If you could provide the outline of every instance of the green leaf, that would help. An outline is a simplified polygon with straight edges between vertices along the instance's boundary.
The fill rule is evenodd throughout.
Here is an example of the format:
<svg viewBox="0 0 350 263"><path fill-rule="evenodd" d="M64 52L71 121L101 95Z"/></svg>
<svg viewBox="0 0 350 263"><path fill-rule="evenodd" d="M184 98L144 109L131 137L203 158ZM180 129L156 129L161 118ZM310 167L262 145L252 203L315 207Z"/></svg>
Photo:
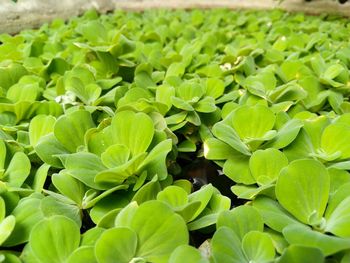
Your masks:
<svg viewBox="0 0 350 263"><path fill-rule="evenodd" d="M147 183L140 188L135 194L132 199L132 201L136 201L139 204L143 203L147 201L156 199L158 192L162 191L161 190L161 187L159 181L158 182L156 177L155 179L157 180L153 180Z"/></svg>
<svg viewBox="0 0 350 263"><path fill-rule="evenodd" d="M321 140L321 145L322 149L326 154L331 155L336 154L334 153L340 152L340 158L338 159L345 159L350 158L350 150L348 146L347 148L347 143L350 138L350 126L342 123L335 123L326 127L323 132Z"/></svg>
<svg viewBox="0 0 350 263"><path fill-rule="evenodd" d="M172 106L172 100L171 98L175 96L175 88L164 84L162 85L157 86L156 93L156 98L155 96L156 101L160 102L168 106L168 111ZM171 115L170 117L174 116L175 115Z"/></svg>
<svg viewBox="0 0 350 263"><path fill-rule="evenodd" d="M208 78L206 82L206 95L214 98L215 99L216 99L223 95L225 88L225 84L221 79L215 78Z"/></svg>
<svg viewBox="0 0 350 263"><path fill-rule="evenodd" d="M254 200L258 195L261 195L274 196L274 185L264 185L260 186L252 185L236 184L231 187L231 191L239 198L250 200Z"/></svg>
<svg viewBox="0 0 350 263"><path fill-rule="evenodd" d="M159 192L157 196L157 200L162 201L166 203L175 210L180 208L188 203L188 197L187 192L180 187L176 186L167 186L163 191Z"/></svg>
<svg viewBox="0 0 350 263"><path fill-rule="evenodd" d="M256 181L259 185L263 185L273 183L277 178L282 168L288 165L288 160L283 153L273 148L263 150L258 150L253 153L249 161L249 167L252 175Z"/></svg>
<svg viewBox="0 0 350 263"><path fill-rule="evenodd" d="M81 235L81 240L80 245L83 246L94 246L97 241L101 235L105 230L105 229L97 227L93 227Z"/></svg>
<svg viewBox="0 0 350 263"><path fill-rule="evenodd" d="M12 62L6 65L2 65L0 68L0 79L1 87L5 89L6 90L10 87L18 82L22 76L28 74L27 70L21 65L17 63L12 63Z"/></svg>
<svg viewBox="0 0 350 263"><path fill-rule="evenodd" d="M2 221L6 216L6 207L4 198L0 197L0 221Z"/></svg>
<svg viewBox="0 0 350 263"><path fill-rule="evenodd" d="M238 237L233 230L227 227L220 227L215 233L211 241L212 249L212 256L216 262L221 262L244 263L249 263L249 260L245 256L243 250L242 252L241 243Z"/></svg>
<svg viewBox="0 0 350 263"><path fill-rule="evenodd" d="M255 208L251 206L246 205L244 206L239 206L230 211L225 211L220 214L217 220L216 224L218 229L223 226L231 228L235 233L240 240L242 240L244 236L248 233L252 231L263 231L264 224L262 218L259 213Z"/></svg>
<svg viewBox="0 0 350 263"><path fill-rule="evenodd" d="M238 152L237 152L230 146L226 143L214 138L207 138L209 139L205 140L203 145L204 149L204 155L206 159L213 160L226 160L229 156L233 155L237 155Z"/></svg>
<svg viewBox="0 0 350 263"><path fill-rule="evenodd" d="M47 196L41 200L40 208L44 216L47 217L58 215L61 215L74 221L80 229L82 222L80 214L80 209L76 206L71 204L67 204L51 196Z"/></svg>
<svg viewBox="0 0 350 263"><path fill-rule="evenodd" d="M275 231L282 232L283 229L289 225L295 225L293 224L301 225L301 223L294 218L276 201L267 197L259 197L253 200L253 207L256 208L263 219L264 223Z"/></svg>
<svg viewBox="0 0 350 263"><path fill-rule="evenodd" d="M149 176L150 175L151 176L158 175L159 180L164 180L166 177L168 173L167 171L166 158L169 152L171 151L172 147L172 141L170 138L159 143L151 150L150 151L143 161L139 168L138 167L139 171L143 171L146 170Z"/></svg>
<svg viewBox="0 0 350 263"><path fill-rule="evenodd" d="M189 203L198 201L202 203L201 204L198 210L194 214L190 220L191 221L193 220L202 212L209 202L214 192L214 188L211 184L207 184L209 185L204 186L199 190L194 192L188 196Z"/></svg>
<svg viewBox="0 0 350 263"><path fill-rule="evenodd" d="M207 259L203 258L203 257L200 252L200 251L193 247L188 245L184 245L177 247L172 253L168 262L169 263L182 263L185 257L187 263L205 263L209 262Z"/></svg>
<svg viewBox="0 0 350 263"><path fill-rule="evenodd" d="M271 147L279 149L283 148L287 146L294 141L294 140L297 136L300 130L303 125L303 122L297 119L291 119L291 120L284 124L277 132L276 137L267 144Z"/></svg>
<svg viewBox="0 0 350 263"><path fill-rule="evenodd" d="M172 63L168 68L166 74L166 78L173 76L176 77L180 77L184 74L185 70L185 66L181 63Z"/></svg>
<svg viewBox="0 0 350 263"><path fill-rule="evenodd" d="M171 97L171 101L173 106L179 109L181 109L187 111L194 111L194 109L192 105L188 102L180 98L176 97L172 96L174 97Z"/></svg>
<svg viewBox="0 0 350 263"><path fill-rule="evenodd" d="M76 152L78 147L84 145L84 136L87 130L91 128L95 127L94 123L91 116L89 112L84 110L78 110L62 116L58 118L54 126L54 134L58 141L62 144L64 148L68 149L71 152Z"/></svg>
<svg viewBox="0 0 350 263"><path fill-rule="evenodd" d="M85 262L93 263L97 263L97 261L95 257L94 247L92 246L81 246L73 252L68 259L68 263L87 263Z"/></svg>
<svg viewBox="0 0 350 263"><path fill-rule="evenodd" d="M36 115L31 121L29 127L29 133L30 143L32 146L36 146L39 141L41 137L53 132L53 128L56 120L53 116L43 115Z"/></svg>
<svg viewBox="0 0 350 263"><path fill-rule="evenodd" d="M91 188L92 188L101 190L105 188L95 182L95 176L100 172L105 170L106 168L102 163L99 157L94 154L86 152L79 152L65 156L64 166L67 173Z"/></svg>
<svg viewBox="0 0 350 263"><path fill-rule="evenodd" d="M206 96L194 105L194 109L198 112L206 113L210 113L216 111L217 107L216 107L214 98L207 96Z"/></svg>
<svg viewBox="0 0 350 263"><path fill-rule="evenodd" d="M128 161L130 154L130 150L124 145L116 144L107 148L106 151L101 154L101 160L102 162L106 167L111 168L119 166L124 164Z"/></svg>
<svg viewBox="0 0 350 263"><path fill-rule="evenodd" d="M337 236L341 237L345 237L349 238L350 236L349 225L350 227L349 219L350 221L350 207L349 209L350 201L350 197L347 197L339 203L334 209L331 213L326 213L326 227L325 231L328 232L332 233Z"/></svg>
<svg viewBox="0 0 350 263"><path fill-rule="evenodd" d="M232 180L237 183L242 183L247 185L254 184L255 180L252 176L249 167L249 157L243 155L239 156L235 156L233 155L229 157L229 158L225 163L223 169L223 173Z"/></svg>
<svg viewBox="0 0 350 263"><path fill-rule="evenodd" d="M196 150L196 144L190 140L185 140L183 141L177 145L177 148L179 152L195 152Z"/></svg>
<svg viewBox="0 0 350 263"><path fill-rule="evenodd" d="M43 79L36 76L23 76L19 81L19 82L9 88L7 92L7 98L11 100L13 103L25 101L30 102L34 102L39 96L44 85L44 81Z"/></svg>
<svg viewBox="0 0 350 263"><path fill-rule="evenodd" d="M34 147L35 151L40 158L42 160L46 163L54 167L58 168L62 168L63 166L60 160L57 156L58 155L65 154L69 153L67 149L62 146L60 142L56 139L53 133L51 133L47 135L40 138L38 142Z"/></svg>
<svg viewBox="0 0 350 263"><path fill-rule="evenodd" d="M249 260L249 262L272 262L275 256L275 250L274 246L270 237L267 233L263 233L258 231L251 231L244 236L242 242L242 247L245 254Z"/></svg>
<svg viewBox="0 0 350 263"><path fill-rule="evenodd" d="M35 174L34 179L32 186L33 190L40 193L44 188L45 183L48 175L48 173L50 166L44 163L38 168Z"/></svg>
<svg viewBox="0 0 350 263"><path fill-rule="evenodd" d="M56 263L66 262L75 249L78 248L80 240L80 234L78 226L71 220L63 216L54 216L46 219L43 219L40 223L36 224L30 234L29 243L34 254L38 258L39 262L58 262Z"/></svg>
<svg viewBox="0 0 350 263"><path fill-rule="evenodd" d="M130 149L132 157L139 155L138 154L146 152L152 140L154 133L154 127L152 119L149 116L142 112L136 113L129 111L123 111L116 114L113 119L111 125L111 132L112 140L115 144L119 144L124 145Z"/></svg>
<svg viewBox="0 0 350 263"><path fill-rule="evenodd" d="M40 209L39 210L41 199L28 197L21 200L13 211L12 214L15 218L16 223L14 228L11 234L4 243L3 246L9 247L24 243L28 241L30 233L31 233L33 226L43 218L43 215Z"/></svg>
<svg viewBox="0 0 350 263"><path fill-rule="evenodd" d="M304 246L296 245L290 245L283 253L278 262L279 263L301 263L299 262L311 263L318 262L323 263L325 259L323 254L321 250L317 248Z"/></svg>
<svg viewBox="0 0 350 263"><path fill-rule="evenodd" d="M77 29L83 36L86 39L90 42L94 44L105 43L108 39L108 33L105 27L99 22L95 20L91 21L88 21L87 23L80 25Z"/></svg>
<svg viewBox="0 0 350 263"><path fill-rule="evenodd" d="M326 69L322 76L323 78L328 79L335 79L341 72L345 70L343 66L339 64L334 64L332 65Z"/></svg>
<svg viewBox="0 0 350 263"><path fill-rule="evenodd" d="M230 126L219 122L213 126L212 132L217 138L231 146L234 149L246 155L250 155L250 151L248 147L243 143L234 129Z"/></svg>
<svg viewBox="0 0 350 263"><path fill-rule="evenodd" d="M119 227L115 228L112 228L105 231L96 242L95 251L96 257L98 262L114 263L112 262L128 263L132 260L136 252L138 242L136 233L132 229L125 227Z"/></svg>
<svg viewBox="0 0 350 263"><path fill-rule="evenodd" d="M331 255L343 250L346 250L350 248L350 239L341 238L320 233L321 232L314 231L309 228L305 226L295 225L290 225L283 230L283 234L287 241L292 245L297 245L311 247L320 249L325 256Z"/></svg>
<svg viewBox="0 0 350 263"><path fill-rule="evenodd" d="M52 175L51 178L53 184L61 193L75 202L76 204L81 205L82 203L85 192L85 188L83 184L78 180L73 177L67 173L66 173L62 171L61 172L57 174L57 173Z"/></svg>
<svg viewBox="0 0 350 263"><path fill-rule="evenodd" d="M176 214L164 203L157 201L149 201L140 205L134 214L131 220L127 223L127 227L129 227L135 231L138 237L138 245L136 253L137 257L141 257L150 262L168 262L171 252L177 247L188 243L188 233L186 225L182 218Z"/></svg>
<svg viewBox="0 0 350 263"><path fill-rule="evenodd" d="M315 160L309 160L306 159L294 161L282 170L276 184L276 196L281 205L299 220L305 224L316 225L320 223L327 204L330 185L330 179L326 168L319 162Z"/></svg>
<svg viewBox="0 0 350 263"><path fill-rule="evenodd" d="M146 157L146 153L140 153L140 154L130 159L129 161L122 165L106 170L101 171L97 174L96 175L94 181L97 183L105 183L120 184L124 182L127 178L137 173L138 169Z"/></svg>
<svg viewBox="0 0 350 263"><path fill-rule="evenodd" d="M204 95L205 91L203 86L195 82L186 81L176 88L176 96L184 101L189 102L194 102L192 103L198 102L203 95Z"/></svg>
<svg viewBox="0 0 350 263"><path fill-rule="evenodd" d="M22 152L17 152L13 157L4 175L4 179L7 181L10 186L17 187L21 187L24 182L30 173L31 165L29 158Z"/></svg>
<svg viewBox="0 0 350 263"><path fill-rule="evenodd" d="M11 234L15 226L16 220L14 216L13 215L9 215L0 222L0 244L2 245Z"/></svg>
<svg viewBox="0 0 350 263"><path fill-rule="evenodd" d="M257 139L261 138L274 127L275 119L275 115L268 107L260 105L253 106L242 106L237 109L232 117L232 126L235 130L241 139L245 140L252 139Z"/></svg>
<svg viewBox="0 0 350 263"><path fill-rule="evenodd" d="M129 199L123 195L125 193L121 192L113 192L115 193L110 193L109 195L102 198L94 203L95 203L91 209L89 214L92 220L97 224L111 211L118 209L124 208L125 206L129 204ZM114 226L115 217L113 219L113 224Z"/></svg>
<svg viewBox="0 0 350 263"><path fill-rule="evenodd" d="M65 86L66 90L71 92L77 96L84 104L89 105L93 104L100 96L102 91L100 87L97 84L93 83L84 84L78 77L72 77L66 79L65 82Z"/></svg>

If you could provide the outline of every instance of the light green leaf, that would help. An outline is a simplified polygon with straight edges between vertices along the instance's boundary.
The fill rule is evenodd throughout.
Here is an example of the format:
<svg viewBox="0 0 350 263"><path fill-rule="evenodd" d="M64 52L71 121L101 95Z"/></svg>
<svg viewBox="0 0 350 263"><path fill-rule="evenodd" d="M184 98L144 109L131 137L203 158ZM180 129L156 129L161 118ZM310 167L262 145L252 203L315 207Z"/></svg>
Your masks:
<svg viewBox="0 0 350 263"><path fill-rule="evenodd" d="M41 137L53 132L54 125L56 121L55 117L47 115L37 115L30 121L29 128L29 135L30 143L32 146L36 146L39 141Z"/></svg>
<svg viewBox="0 0 350 263"><path fill-rule="evenodd" d="M66 90L71 92L77 96L84 104L89 105L93 104L99 97L101 94L102 89L96 84L94 83L85 84L77 77L72 76L72 77L66 79L65 82L65 86Z"/></svg>
<svg viewBox="0 0 350 263"><path fill-rule="evenodd" d="M153 180L143 185L135 194L132 199L132 201L136 201L139 204L143 203L147 201L156 199L157 195L161 190L161 187L159 182L156 177L155 179L157 180Z"/></svg>
<svg viewBox="0 0 350 263"><path fill-rule="evenodd" d="M100 172L105 170L106 168L102 163L99 157L94 154L86 152L79 152L65 156L64 166L66 169L67 173L91 188L92 188L101 190L105 188L95 182L95 176Z"/></svg>
<svg viewBox="0 0 350 263"><path fill-rule="evenodd" d="M215 78L208 78L206 82L206 95L214 98L215 99L219 98L222 94L223 95L225 88L225 84L221 79Z"/></svg>
<svg viewBox="0 0 350 263"><path fill-rule="evenodd" d="M242 155L240 156L231 156L225 163L223 169L223 173L232 180L237 183L242 183L247 185L254 184L255 180L252 176L249 167L249 157Z"/></svg>
<svg viewBox="0 0 350 263"><path fill-rule="evenodd" d="M79 26L77 29L83 36L86 39L90 42L94 44L105 43L108 39L108 33L105 27L101 23L96 20L92 20Z"/></svg>
<svg viewBox="0 0 350 263"><path fill-rule="evenodd" d="M262 105L257 105L253 106L242 106L237 109L232 117L232 126L235 130L241 139L245 140L262 138L263 136L273 128L275 121L275 116L273 112L267 107Z"/></svg>
<svg viewBox="0 0 350 263"><path fill-rule="evenodd" d="M286 156L281 152L273 148L270 148L265 150L258 150L253 153L249 161L249 167L252 175L256 181L259 185L263 185L273 183L277 178L282 168L288 165L288 160Z"/></svg>
<svg viewBox="0 0 350 263"><path fill-rule="evenodd" d="M167 139L157 144L148 154L143 161L139 168L138 167L139 171L143 171L146 170L149 176L159 175L158 176L159 180L164 180L168 174L167 171L166 158L169 152L171 151L172 147L172 141L171 139Z"/></svg>
<svg viewBox="0 0 350 263"><path fill-rule="evenodd" d="M137 256L145 259L150 262L168 262L171 252L177 247L181 245L187 244L189 239L186 224L180 216L176 214L164 203L157 201L150 201L140 205L129 223L130 228L137 232L139 243L136 254Z"/></svg>
<svg viewBox="0 0 350 263"><path fill-rule="evenodd" d="M157 196L157 200L162 201L166 203L171 207L174 209L178 209L187 204L188 202L188 197L187 192L180 187L176 186L167 186L163 191L159 192Z"/></svg>
<svg viewBox="0 0 350 263"><path fill-rule="evenodd" d="M19 82L9 88L7 92L6 97L12 101L13 103L26 101L27 102L34 102L39 96L42 90L44 85L44 81L42 78L32 75L23 76L19 81Z"/></svg>
<svg viewBox="0 0 350 263"><path fill-rule="evenodd" d="M93 263L97 263L97 261L95 257L94 247L92 246L81 246L73 252L68 259L68 263L87 263L85 262Z"/></svg>
<svg viewBox="0 0 350 263"><path fill-rule="evenodd" d="M129 160L129 161L122 165L112 168L101 171L96 174L94 181L97 183L105 183L120 184L124 182L127 178L133 175L135 175L138 170L138 169L146 157L146 153L140 153L139 155L135 156Z"/></svg>
<svg viewBox="0 0 350 263"><path fill-rule="evenodd" d="M249 260L245 256L242 250L241 246L241 242L238 237L233 230L227 227L220 227L215 233L211 241L212 249L212 256L216 262L220 262L243 263L249 263Z"/></svg>
<svg viewBox="0 0 350 263"><path fill-rule="evenodd" d="M204 156L206 159L213 160L224 160L229 159L230 156L239 154L239 153L226 143L222 141L215 138L208 138L204 143L203 145L204 149Z"/></svg>
<svg viewBox="0 0 350 263"><path fill-rule="evenodd" d="M287 241L292 245L297 245L311 247L320 249L325 256L328 256L336 253L340 251L345 250L350 248L350 239L342 238L337 237L324 234L317 231L314 231L309 228L305 226L297 225L290 225L283 230L283 234Z"/></svg>
<svg viewBox="0 0 350 263"><path fill-rule="evenodd" d="M275 250L274 246L270 237L267 233L263 233L258 231L251 231L244 236L242 242L242 247L245 254L249 260L249 262L257 262L261 263L268 262L274 261L273 260L275 256Z"/></svg>
<svg viewBox="0 0 350 263"><path fill-rule="evenodd" d="M124 145L116 144L107 148L106 151L101 154L101 160L102 162L106 167L111 168L119 166L124 164L128 161L130 154L130 150Z"/></svg>
<svg viewBox="0 0 350 263"><path fill-rule="evenodd" d="M63 216L55 216L45 219L43 219L40 223L36 224L31 232L29 240L30 245L33 252L40 262L47 263L45 262L59 263L66 262L75 249L78 248L80 240L80 232L78 226L70 219Z"/></svg>
<svg viewBox="0 0 350 263"><path fill-rule="evenodd" d="M35 174L34 179L32 186L33 190L40 193L43 189L47 178L50 167L49 165L44 163L38 168Z"/></svg>
<svg viewBox="0 0 350 263"><path fill-rule="evenodd" d="M313 263L318 262L323 263L324 261L324 256L321 250L317 248L313 247L304 246L296 245L290 245L283 253L278 262L279 263L301 263L299 262L308 263Z"/></svg>
<svg viewBox="0 0 350 263"><path fill-rule="evenodd" d="M297 136L300 130L303 125L303 122L297 119L291 119L291 120L284 124L277 132L276 136L272 141L268 143L268 146L271 147L279 149L283 148L287 146L294 141L294 140Z"/></svg>
<svg viewBox="0 0 350 263"><path fill-rule="evenodd" d="M341 201L334 209L331 213L326 214L326 227L325 231L328 232L332 233L337 236L349 238L350 236L350 229L349 231L350 223L350 197L347 197Z"/></svg>
<svg viewBox="0 0 350 263"><path fill-rule="evenodd" d="M267 197L259 197L253 200L253 207L257 209L259 213L262 217L265 224L274 230L280 232L287 226L296 224L301 226L301 223L294 218L276 201Z"/></svg>
<svg viewBox="0 0 350 263"><path fill-rule="evenodd" d="M186 259L186 263L208 263L209 261L202 256L199 250L191 246L187 245L183 245L178 247L173 251L171 255L168 263L182 263L184 259Z"/></svg>
<svg viewBox="0 0 350 263"><path fill-rule="evenodd" d="M202 187L200 190L196 191L189 195L188 199L189 201L189 203L198 201L201 202L201 205L194 215L192 217L190 220L191 221L193 220L202 212L209 202L214 192L214 187L210 184L207 185Z"/></svg>
<svg viewBox="0 0 350 263"><path fill-rule="evenodd" d="M112 228L105 231L96 242L95 251L97 262L102 263L115 263L113 262L127 263L131 262L132 259L136 253L138 242L137 240L138 238L136 234L132 229L124 227L118 227L116 228Z"/></svg>
<svg viewBox="0 0 350 263"><path fill-rule="evenodd" d="M330 179L326 168L319 162L315 160L309 160L306 159L294 161L282 170L276 184L276 196L281 205L299 220L305 224L316 225L320 223L327 204L330 185Z"/></svg>
<svg viewBox="0 0 350 263"><path fill-rule="evenodd" d="M111 132L112 140L115 144L119 144L124 145L130 149L132 157L139 155L138 154L146 152L152 140L154 133L154 127L152 119L149 116L142 112L136 113L129 111L123 111L116 114L112 120L111 127Z"/></svg>
<svg viewBox="0 0 350 263"><path fill-rule="evenodd" d="M339 64L334 64L330 66L325 70L325 71L322 76L323 78L327 79L331 79L331 80L336 78L341 72L345 70L343 66Z"/></svg>
<svg viewBox="0 0 350 263"><path fill-rule="evenodd" d="M7 181L10 186L17 187L21 187L24 182L30 173L31 165L30 161L26 154L22 152L17 152L13 157L4 175L4 179Z"/></svg>
<svg viewBox="0 0 350 263"><path fill-rule="evenodd" d="M166 78L167 78L171 76L180 77L184 74L185 70L185 66L181 63L172 63L168 68L166 74Z"/></svg>
<svg viewBox="0 0 350 263"><path fill-rule="evenodd" d="M56 173L51 176L51 179L53 184L61 193L75 202L76 204L81 205L82 203L85 192L85 188L83 184L78 180L63 171L59 172L61 173Z"/></svg>
<svg viewBox="0 0 350 263"><path fill-rule="evenodd" d="M41 137L35 147L34 146L35 151L40 158L42 160L46 163L54 167L58 168L62 168L63 166L60 160L57 156L57 155L70 153L69 152L66 148L65 149L62 145L55 137L53 133L48 134L48 135Z"/></svg>
<svg viewBox="0 0 350 263"><path fill-rule="evenodd" d="M194 108L197 112L208 113L214 112L217 108L215 104L215 102L214 98L207 96L206 96L194 105Z"/></svg>
<svg viewBox="0 0 350 263"><path fill-rule="evenodd" d="M13 215L9 215L0 222L0 244L2 245L11 234L15 226L16 220L14 216Z"/></svg>
<svg viewBox="0 0 350 263"><path fill-rule="evenodd" d="M80 210L76 205L68 204L65 203L51 196L47 196L41 200L40 208L43 214L46 218L49 217L57 215L61 215L72 220L76 223L79 228L81 227L82 223L80 212Z"/></svg>
<svg viewBox="0 0 350 263"><path fill-rule="evenodd" d="M246 155L250 155L250 151L248 147L243 143L234 129L230 126L219 122L214 125L212 131L215 136L222 141L226 143L236 150Z"/></svg>
<svg viewBox="0 0 350 263"><path fill-rule="evenodd" d="M231 228L235 233L241 241L245 235L251 231L263 231L264 225L262 218L257 210L251 206L245 205L243 206L239 206L230 211L225 211L220 214L217 220L216 224L218 229L223 226Z"/></svg>
<svg viewBox="0 0 350 263"><path fill-rule="evenodd" d="M321 140L321 146L325 153L329 155L332 155L338 152L340 152L340 158L338 159L345 159L350 158L350 150L348 146L347 148L347 143L350 139L350 125L348 125L341 123L335 123L326 127L323 132Z"/></svg>
<svg viewBox="0 0 350 263"><path fill-rule="evenodd" d="M171 101L173 106L179 109L181 109L187 111L194 111L194 109L192 105L188 102L180 98L173 96L172 98L171 96Z"/></svg>
<svg viewBox="0 0 350 263"><path fill-rule="evenodd" d="M96 127L89 112L84 110L77 110L65 115L64 115L57 119L54 128L54 134L59 142L67 149L71 152L76 152L78 147L84 145L84 136L87 130L91 128Z"/></svg>
<svg viewBox="0 0 350 263"><path fill-rule="evenodd" d="M21 199L21 200L11 214L16 217L16 222L15 227L11 234L7 239L3 245L9 247L24 243L28 241L30 233L31 233L33 226L43 218L43 215L40 209L39 210L41 200L37 198L28 197Z"/></svg>

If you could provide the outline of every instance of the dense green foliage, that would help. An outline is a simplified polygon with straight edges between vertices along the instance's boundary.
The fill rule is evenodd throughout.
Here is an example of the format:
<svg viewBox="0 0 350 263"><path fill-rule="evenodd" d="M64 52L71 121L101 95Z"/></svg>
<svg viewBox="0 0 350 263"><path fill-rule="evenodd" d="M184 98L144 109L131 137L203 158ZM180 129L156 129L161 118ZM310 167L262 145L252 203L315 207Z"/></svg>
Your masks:
<svg viewBox="0 0 350 263"><path fill-rule="evenodd" d="M101 262L193 262L242 263L246 262L315 263L327 261L344 263L350 260L350 104L350 64L349 25L347 20L331 17L308 17L301 14L290 15L279 11L267 12L235 12L223 10L199 11L149 11L142 13L117 12L100 16L92 11L67 23L57 20L36 30L26 30L15 36L0 35L0 166L1 173L0 196L0 262L58 263Z"/></svg>

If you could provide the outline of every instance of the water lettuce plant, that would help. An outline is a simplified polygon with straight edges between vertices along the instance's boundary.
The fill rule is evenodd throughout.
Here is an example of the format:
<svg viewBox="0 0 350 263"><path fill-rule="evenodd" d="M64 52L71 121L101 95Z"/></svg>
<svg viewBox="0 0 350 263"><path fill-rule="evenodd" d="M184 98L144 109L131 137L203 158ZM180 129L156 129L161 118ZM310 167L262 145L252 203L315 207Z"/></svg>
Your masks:
<svg viewBox="0 0 350 263"><path fill-rule="evenodd" d="M176 263L241 262L316 263L350 261L350 145L350 128L349 79L350 57L348 19L329 16L312 17L302 14L289 14L279 11L232 11L218 10L151 10L138 13L117 10L105 15L92 11L66 21L58 19L35 30L25 30L15 35L0 34L0 262L32 263L43 262L71 263L128 262Z"/></svg>

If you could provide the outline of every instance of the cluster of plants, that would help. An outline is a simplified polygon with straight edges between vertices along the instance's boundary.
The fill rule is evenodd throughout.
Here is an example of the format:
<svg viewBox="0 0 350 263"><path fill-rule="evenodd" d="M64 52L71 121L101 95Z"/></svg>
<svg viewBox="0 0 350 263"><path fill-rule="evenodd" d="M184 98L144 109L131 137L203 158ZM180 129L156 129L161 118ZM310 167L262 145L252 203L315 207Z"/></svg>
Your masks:
<svg viewBox="0 0 350 263"><path fill-rule="evenodd" d="M335 262L350 262L350 103L348 99L350 92L350 53L348 20L326 16L314 17L277 11L264 12L216 10L171 11L159 10L139 13L116 11L112 14L100 15L93 10L66 22L57 20L36 30L25 30L15 36L0 34L0 245L0 262L18 263L143 262L233 263L256 262L302 263Z"/></svg>

